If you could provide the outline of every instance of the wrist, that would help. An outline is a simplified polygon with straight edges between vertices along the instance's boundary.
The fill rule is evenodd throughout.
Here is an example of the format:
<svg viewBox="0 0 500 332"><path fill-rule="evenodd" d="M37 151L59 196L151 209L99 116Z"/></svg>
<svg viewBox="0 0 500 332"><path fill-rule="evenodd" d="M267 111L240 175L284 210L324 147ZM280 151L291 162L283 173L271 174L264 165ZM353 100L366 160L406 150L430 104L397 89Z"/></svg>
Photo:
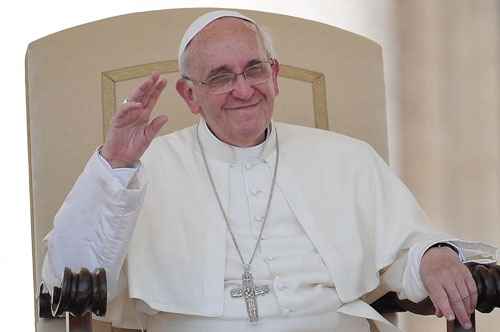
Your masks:
<svg viewBox="0 0 500 332"><path fill-rule="evenodd" d="M137 163L135 162L128 162L117 160L107 160L112 169L121 168L135 168Z"/></svg>
<svg viewBox="0 0 500 332"><path fill-rule="evenodd" d="M427 249L424 253L421 260L420 264L421 270L424 266L428 266L437 260L441 262L445 260L449 261L450 258L454 261L460 262L459 254L457 254L455 250L448 246L434 246Z"/></svg>
<svg viewBox="0 0 500 332"><path fill-rule="evenodd" d="M116 158L110 157L112 156L107 155L103 148L103 146L101 146L98 150L98 152L103 159L107 162L110 167L114 169L119 168L136 168L137 166L138 161L133 162L122 160Z"/></svg>

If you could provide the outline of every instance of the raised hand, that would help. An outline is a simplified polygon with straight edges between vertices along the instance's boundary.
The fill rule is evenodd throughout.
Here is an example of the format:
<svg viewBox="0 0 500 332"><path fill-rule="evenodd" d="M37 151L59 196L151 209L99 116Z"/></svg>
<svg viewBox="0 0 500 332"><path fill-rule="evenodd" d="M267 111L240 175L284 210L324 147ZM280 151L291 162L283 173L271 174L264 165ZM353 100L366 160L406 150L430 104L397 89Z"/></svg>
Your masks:
<svg viewBox="0 0 500 332"><path fill-rule="evenodd" d="M464 328L469 329L471 326L470 315L474 312L477 302L477 290L476 285L470 272L465 265L461 263L456 253L451 249L447 247L436 247L428 250L422 258L420 269L422 280L434 305L437 317L445 316L447 320L453 320L456 318Z"/></svg>
<svg viewBox="0 0 500 332"><path fill-rule="evenodd" d="M112 120L111 125L107 133L105 142L101 150L101 154L108 162L112 168L126 167L130 167L138 161L161 128L168 120L167 116L163 115L158 116L150 122L150 115L158 100L161 93L166 85L166 80L160 78L159 73L153 73L149 79L144 82L133 91L132 95L127 98L127 102L121 105L119 111L114 114Z"/></svg>

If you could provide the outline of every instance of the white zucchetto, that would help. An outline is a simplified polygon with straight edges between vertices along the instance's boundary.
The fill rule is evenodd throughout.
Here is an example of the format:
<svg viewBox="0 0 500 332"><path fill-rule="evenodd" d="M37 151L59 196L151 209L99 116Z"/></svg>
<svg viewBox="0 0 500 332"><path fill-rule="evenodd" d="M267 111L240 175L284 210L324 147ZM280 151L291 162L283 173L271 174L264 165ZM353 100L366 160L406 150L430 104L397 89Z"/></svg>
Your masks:
<svg viewBox="0 0 500 332"><path fill-rule="evenodd" d="M243 19L257 25L254 20L241 14L241 13L235 11L221 10L217 10L206 13L196 19L186 30L184 34L179 47L178 57L178 61L179 67L181 62L181 57L184 51L187 47L192 39L205 27L210 23L217 19L224 17L234 17Z"/></svg>

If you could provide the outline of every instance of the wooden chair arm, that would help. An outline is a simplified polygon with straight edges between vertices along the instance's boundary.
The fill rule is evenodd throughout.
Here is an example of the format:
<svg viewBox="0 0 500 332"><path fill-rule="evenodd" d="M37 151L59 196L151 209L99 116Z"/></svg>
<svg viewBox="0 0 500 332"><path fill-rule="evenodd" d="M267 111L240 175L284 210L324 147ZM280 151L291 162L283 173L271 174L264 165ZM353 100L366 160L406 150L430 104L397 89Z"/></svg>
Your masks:
<svg viewBox="0 0 500 332"><path fill-rule="evenodd" d="M483 313L489 313L495 308L500 307L500 266L491 264L465 263L471 272L476 284L478 292L478 302L475 309ZM373 308L382 314L408 311L420 315L433 315L435 311L431 300L427 298L420 302L416 303L406 300L399 300L395 292L389 292L371 304ZM457 332L461 330L455 322L455 329L448 327L448 331L453 331Z"/></svg>
<svg viewBox="0 0 500 332"><path fill-rule="evenodd" d="M476 309L483 313L489 313L495 308L500 306L500 266L496 265L489 265L474 263L465 263L471 272L476 284L478 292L478 301ZM405 312L406 311L421 315L430 315L434 314L434 308L432 303L428 297L421 302L416 303L406 300L399 300L395 292L389 292L371 304L378 312L383 313Z"/></svg>
<svg viewBox="0 0 500 332"><path fill-rule="evenodd" d="M52 298L49 293L43 293L43 283L40 287L38 298L38 312L40 318L50 319L65 318L69 332L92 332L92 313L98 316L104 316L106 312L107 300L107 283L105 269L97 269L92 273L83 267L79 273L73 273L69 268L65 268L61 287L54 287Z"/></svg>

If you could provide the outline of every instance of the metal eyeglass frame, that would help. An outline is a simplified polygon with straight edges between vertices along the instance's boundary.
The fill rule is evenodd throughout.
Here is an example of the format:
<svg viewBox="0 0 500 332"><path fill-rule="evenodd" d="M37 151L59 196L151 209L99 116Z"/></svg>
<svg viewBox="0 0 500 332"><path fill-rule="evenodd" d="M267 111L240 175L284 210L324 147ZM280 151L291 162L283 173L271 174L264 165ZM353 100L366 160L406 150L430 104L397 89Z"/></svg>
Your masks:
<svg viewBox="0 0 500 332"><path fill-rule="evenodd" d="M195 80L185 75L182 75L181 78L192 82L195 84L201 84L206 86L210 89L209 82L206 81L208 80ZM246 74L245 74L248 69L252 67L253 66L250 66L243 71L239 73L235 73L233 72L232 71L233 77L232 81L234 86L234 82L236 82L238 76L242 75L245 80L247 80ZM259 64L262 63L268 63L272 66L277 62L273 59L269 59L264 61L259 62ZM227 91L221 92L210 92L213 94L223 94L231 91L234 88L232 88ZM270 78L267 78L267 79L261 82L260 82L256 84L260 84L265 82Z"/></svg>

